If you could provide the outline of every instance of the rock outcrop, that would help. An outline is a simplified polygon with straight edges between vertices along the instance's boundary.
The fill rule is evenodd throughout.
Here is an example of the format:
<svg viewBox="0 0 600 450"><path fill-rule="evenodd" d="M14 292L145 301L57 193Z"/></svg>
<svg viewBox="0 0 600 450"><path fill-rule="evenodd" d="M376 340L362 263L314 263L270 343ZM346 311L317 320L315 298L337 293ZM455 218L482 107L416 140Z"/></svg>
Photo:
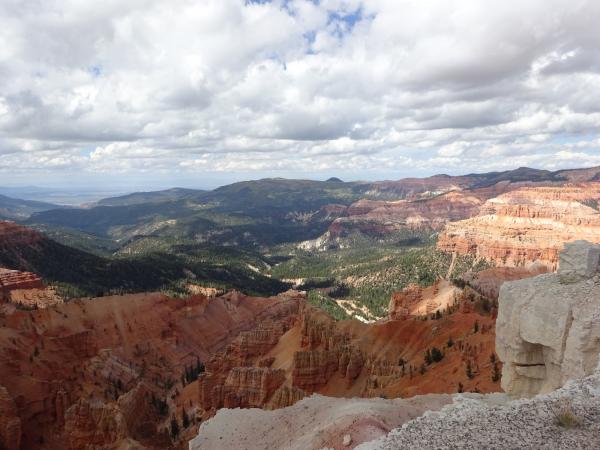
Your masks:
<svg viewBox="0 0 600 450"><path fill-rule="evenodd" d="M496 345L498 354L504 363L502 381L503 390L515 396L529 396L552 391L563 385L567 380L590 375L598 363L600 348L600 277L599 270L600 246L581 241L567 244L561 255L557 274L547 274L519 281L505 283L500 290Z"/></svg>
<svg viewBox="0 0 600 450"><path fill-rule="evenodd" d="M423 316L447 309L457 303L461 290L446 280L439 280L431 286L425 288L415 284L409 284L404 290L397 292L393 292L388 307L388 315L391 320L404 319L414 316Z"/></svg>
<svg viewBox="0 0 600 450"><path fill-rule="evenodd" d="M64 302L53 289L45 286L41 278L34 273L18 271L0 267L0 302L5 301L29 308L43 308Z"/></svg>
<svg viewBox="0 0 600 450"><path fill-rule="evenodd" d="M12 270L4 268L0 268L0 290L10 291L20 289L40 289L44 288L41 278L35 274L28 272L21 272L16 270Z"/></svg>
<svg viewBox="0 0 600 450"><path fill-rule="evenodd" d="M117 443L124 440L128 435L125 419L116 404L108 404L98 399L90 400L81 398L66 411L64 432L67 437L68 448L72 450L105 449L116 446Z"/></svg>
<svg viewBox="0 0 600 450"><path fill-rule="evenodd" d="M437 410L451 401L451 396L447 395L418 397L410 399L385 400L381 399L338 399L314 394L290 407L273 411L268 411L257 409L222 409L211 419L201 425L197 436L189 444L189 450L238 449L254 450L265 449L299 450L332 448L337 449L352 448L363 442L372 440L387 433L392 429L428 410ZM351 435L352 446L344 446L343 440L346 435Z"/></svg>
<svg viewBox="0 0 600 450"><path fill-rule="evenodd" d="M598 406L600 402L600 368L593 374L585 378L571 381L556 391L529 399L510 400L502 394L482 395L455 395L452 403L437 411L432 411L404 424L383 438L357 446L357 450L406 450L418 448L435 449L524 449L528 450L600 448L600 422L598 418ZM573 420L571 424L564 422L565 418Z"/></svg>
<svg viewBox="0 0 600 450"><path fill-rule="evenodd" d="M278 388L282 385L285 380L285 371L281 369L274 369L263 367L236 367L231 370L228 375L223 388L223 406L227 408L233 408L240 407L244 408L264 406Z"/></svg>
<svg viewBox="0 0 600 450"><path fill-rule="evenodd" d="M263 406L283 383L285 375L280 371L269 368L262 357L268 353L277 343L282 335L291 327L291 322L295 320L299 307L297 302L290 301L287 309L282 309L282 314L279 321L268 321L261 324L254 330L240 333L237 338L222 351L217 354L207 362L205 372L200 375L198 381L199 402L201 409L210 414L222 407L252 407Z"/></svg>
<svg viewBox="0 0 600 450"><path fill-rule="evenodd" d="M552 271L557 267L559 253L565 243L580 239L600 244L600 183L594 182L556 187L523 188L500 195L487 201L482 207L478 215L469 219L448 223L438 239L438 248L445 251L469 254L484 258L502 266L523 266L535 261L545 264Z"/></svg>
<svg viewBox="0 0 600 450"><path fill-rule="evenodd" d="M213 416L220 408L257 407L273 409L290 406L311 393L340 397L344 396L385 397L408 396L430 392L455 392L460 389L467 391L492 392L499 389L498 379L491 376L500 369L498 361L490 362L494 341L493 310L486 313L474 312L475 306L460 308L458 303L472 303L461 294L451 298L452 304L442 310L436 320L425 321L417 316L371 324L349 321L336 322L322 311L302 302L293 319L278 327L268 322L252 332L242 333L223 351L207 362L205 372L199 376L198 392L201 415L206 420ZM443 350L444 356L441 362L425 365L423 355L433 347ZM426 292L435 291L438 295L448 287L460 294L459 289L444 282L443 286L427 288Z"/></svg>

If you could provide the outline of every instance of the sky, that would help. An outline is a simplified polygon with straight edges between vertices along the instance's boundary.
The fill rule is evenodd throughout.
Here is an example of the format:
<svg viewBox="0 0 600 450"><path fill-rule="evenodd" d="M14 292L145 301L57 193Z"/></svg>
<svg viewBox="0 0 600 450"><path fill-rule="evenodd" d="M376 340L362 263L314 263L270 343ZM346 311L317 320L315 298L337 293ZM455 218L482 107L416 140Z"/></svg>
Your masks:
<svg viewBox="0 0 600 450"><path fill-rule="evenodd" d="M388 179L444 173L455 174L530 167L556 169L600 165L600 2L593 0L392 0L254 1L232 0L0 0L0 184L133 189L178 186L205 188L240 180L279 176L297 178Z"/></svg>

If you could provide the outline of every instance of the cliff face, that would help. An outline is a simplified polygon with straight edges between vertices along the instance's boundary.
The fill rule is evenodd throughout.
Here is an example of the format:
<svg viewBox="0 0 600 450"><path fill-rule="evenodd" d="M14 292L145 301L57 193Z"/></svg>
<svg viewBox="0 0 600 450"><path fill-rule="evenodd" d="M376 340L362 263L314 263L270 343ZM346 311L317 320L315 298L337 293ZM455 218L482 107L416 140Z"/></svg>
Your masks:
<svg viewBox="0 0 600 450"><path fill-rule="evenodd" d="M548 274L516 282L505 283L500 292L496 347L500 357L504 362L502 385L505 391L517 396L530 396L555 390L568 380L592 374L599 362L600 342L600 245L592 245L582 240L567 244L560 256L560 266L557 274Z"/></svg>
<svg viewBox="0 0 600 450"><path fill-rule="evenodd" d="M494 310L484 313L457 288L444 282L420 291L414 314L426 315L426 305L432 300L445 300L436 304L440 312L438 320L423 320L414 316L372 324L364 324L357 321L335 322L320 310L301 302L296 312L281 324L266 323L253 332L242 333L224 350L210 360L198 383L198 402L206 419L214 415L219 408L256 407L271 409L289 406L314 392L335 397L411 396L419 393L468 391L491 392L499 389L499 379L491 377L493 371L501 367L489 358L493 354L494 332ZM423 356L434 347L444 353L440 362L426 361Z"/></svg>
<svg viewBox="0 0 600 450"><path fill-rule="evenodd" d="M209 415L218 409L224 407L261 407L268 401L276 389L283 384L285 377L284 373L269 368L269 359L263 358L277 343L281 337L295 319L299 306L297 301L291 301L287 304L282 306L279 316L272 316L270 321L260 324L254 330L240 333L225 349L214 356L207 362L205 370L198 379L199 405Z"/></svg>
<svg viewBox="0 0 600 450"><path fill-rule="evenodd" d="M403 228L416 229L440 229L449 221L454 221L464 219L476 214L482 203L480 196L466 191L455 191L429 198L414 200L387 201L361 200L349 206L345 217L337 218L329 228L330 235L335 238L353 231L358 231L368 234L386 234Z"/></svg>
<svg viewBox="0 0 600 450"><path fill-rule="evenodd" d="M598 208L600 200L600 183L584 183L559 187L522 188L499 196L489 200L482 206L478 215L473 218L447 224L438 241L438 248L448 251L474 255L485 258L503 266L520 266L536 261L543 263L550 269L555 269L558 262L558 254L565 242L582 239L592 242L600 242L600 212Z"/></svg>
<svg viewBox="0 0 600 450"><path fill-rule="evenodd" d="M160 294L139 294L73 301L45 309L0 311L0 378L4 387L0 392L0 446L5 445L2 439L12 441L15 436L22 438L20 449L39 449L42 441L45 449L113 448L127 444L131 448L174 448L182 442L169 438L171 417L178 421L181 432L178 438L184 439L193 428L199 407L197 374L202 371L202 362L209 362L213 356L226 349L240 362L267 351L276 337L285 331L286 321L297 312L299 299L290 294L281 297L263 298L247 297L237 292L213 299L198 296L187 299L172 299ZM255 373L225 373L227 406L250 406L263 403L264 391L267 397L278 385L281 378L280 372L266 368ZM266 332L257 326L267 323L275 324ZM185 429L182 419L184 408L188 422ZM241 335L235 345L229 346Z"/></svg>
<svg viewBox="0 0 600 450"><path fill-rule="evenodd" d="M5 301L10 303L24 306L30 308L45 308L49 306L61 303L63 300L58 296L53 288L46 287L40 277L33 273L8 269L0 267L0 302Z"/></svg>

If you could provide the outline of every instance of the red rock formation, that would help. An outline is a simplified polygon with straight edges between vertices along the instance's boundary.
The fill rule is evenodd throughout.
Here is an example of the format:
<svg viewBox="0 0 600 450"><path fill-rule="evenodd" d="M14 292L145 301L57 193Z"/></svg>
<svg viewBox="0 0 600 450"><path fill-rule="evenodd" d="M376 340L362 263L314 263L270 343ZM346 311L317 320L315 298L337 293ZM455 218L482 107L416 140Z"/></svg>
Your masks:
<svg viewBox="0 0 600 450"><path fill-rule="evenodd" d="M553 270L557 266L558 254L565 242L581 239L596 243L600 242L600 213L598 209L600 198L600 183L586 183L557 187L522 188L499 196L489 200L483 205L478 216L465 220L448 224L438 240L438 249L463 254L470 254L490 260L501 266L519 266L538 261Z"/></svg>
<svg viewBox="0 0 600 450"><path fill-rule="evenodd" d="M207 362L205 372L201 374L198 381L199 387L199 403L202 409L212 412L226 404L230 404L260 406L253 403L257 397L249 392L255 390L257 378L250 377L263 377L266 384L261 396L263 405L273 393L282 384L274 381L279 379L279 373L264 366L264 355L276 345L280 338L290 327L298 310L298 303L290 300L284 316L279 317L279 321L268 321L259 325L255 330L240 333L236 339L223 351L217 354ZM257 369L252 372L245 372L241 369ZM256 363L260 367L253 367ZM256 383L246 385L243 383ZM240 399L235 399L236 394Z"/></svg>
<svg viewBox="0 0 600 450"><path fill-rule="evenodd" d="M465 219L477 213L482 203L480 195L465 191L452 191L432 198L413 200L388 201L360 200L348 207L347 216L336 219L329 228L330 237L334 238L348 233L354 230L369 234L387 234L404 228L415 229L441 229L448 221Z"/></svg>
<svg viewBox="0 0 600 450"><path fill-rule="evenodd" d="M462 279L476 291L490 299L494 300L498 299L500 287L506 281L513 281L538 275L547 272L548 268L543 265L533 265L530 267L499 267L488 269L478 272L468 272L462 275Z"/></svg>
<svg viewBox="0 0 600 450"><path fill-rule="evenodd" d="M306 392L296 387L283 385L275 392L269 402L265 406L266 409L275 409L287 407L292 405L306 396Z"/></svg>
<svg viewBox="0 0 600 450"><path fill-rule="evenodd" d="M456 392L459 381L465 390L492 391L499 389L499 384L490 377L494 365L488 360L494 349L493 316L478 314L476 305L472 305L459 292L457 302L469 303L469 308L444 308L441 320L423 320L412 317L401 321L391 320L383 323L365 324L354 321L335 322L323 312L305 304L298 311L297 319L286 332L280 335L274 345L254 345L256 353L269 350L261 356L255 355L250 359L240 359L237 349L243 339L241 335L228 349L209 362L206 373L200 377L199 388L200 405L204 410L204 418L212 415L218 407L259 406L271 409L290 405L313 392L331 396L401 396L432 392ZM418 305L444 293L450 283L440 282L436 286L415 290L419 295L414 304ZM425 374L421 374L424 352L434 345L445 352L443 361L427 367ZM278 371L270 389L257 387L268 385L269 371ZM465 374L467 362L472 364L474 376L471 380ZM456 348L448 347L450 337L456 344ZM473 334L475 321L479 331ZM455 286L449 286L454 293Z"/></svg>
<svg viewBox="0 0 600 450"><path fill-rule="evenodd" d="M222 390L223 396L223 406L227 408L246 407L260 407L264 406L278 388L282 385L285 380L285 371L280 369L275 369L260 367L236 367L231 370L228 375Z"/></svg>
<svg viewBox="0 0 600 450"><path fill-rule="evenodd" d="M0 301L5 301L31 308L43 308L57 304L62 303L62 300L52 288L47 288L43 283L41 278L34 273L17 271L5 268L0 268Z"/></svg>
<svg viewBox="0 0 600 450"><path fill-rule="evenodd" d="M17 409L13 400L4 386L0 386L0 448L8 450L20 450L21 434L21 422L17 414Z"/></svg>
<svg viewBox="0 0 600 450"><path fill-rule="evenodd" d="M445 310L455 304L461 291L446 280L438 280L434 285L424 288L415 284L409 284L402 292L393 292L388 307L388 317L393 320L402 319L406 319L412 316L422 316Z"/></svg>
<svg viewBox="0 0 600 450"><path fill-rule="evenodd" d="M13 310L0 314L0 377L8 395L15 400L22 430L22 449L44 448L50 450L126 445L168 449L179 444L167 438L170 417L174 416L182 427L182 407L186 409L192 424L198 408L198 382L185 377L186 371L227 348L236 362L243 363L252 354L252 362L263 358L257 355L267 352L274 341L285 332L298 309L299 299L292 296L265 298L247 297L237 292L213 299L197 296L186 300L172 299L160 294L142 294L108 297L84 301L78 300L41 310ZM251 405L271 395L280 386L281 372L265 367L261 376L234 377L223 379L229 404ZM0 401L0 437L9 427L5 427L4 403ZM252 332L260 324L267 326L269 331ZM194 432L191 426L182 432L183 440L187 431Z"/></svg>
<svg viewBox="0 0 600 450"><path fill-rule="evenodd" d="M35 274L28 272L21 272L4 268L0 268L0 288L6 291L10 291L18 289L43 289L44 287L43 283L40 277Z"/></svg>
<svg viewBox="0 0 600 450"><path fill-rule="evenodd" d="M410 284L400 292L397 291L392 293L389 305L388 306L388 312L389 318L393 320L409 318L411 309L422 300L422 294L423 288L415 284Z"/></svg>
<svg viewBox="0 0 600 450"><path fill-rule="evenodd" d="M93 400L89 400L82 398L68 409L65 415L65 423L64 432L67 438L68 448L72 450L83 450L91 448L106 448L117 445L121 441L125 440L128 435L126 423L124 418L117 405L113 404L108 404L99 399Z"/></svg>
<svg viewBox="0 0 600 450"><path fill-rule="evenodd" d="M182 430L182 440L173 442L168 438L171 416L180 422L184 409L192 426L196 417L206 418L222 407L258 407L275 408L292 404L311 392L334 396L404 396L427 392L455 392L459 381L469 390L491 391L498 388L490 379L489 355L493 346L493 318L470 311L456 311L436 321L415 319L368 324L351 321L335 322L323 312L312 307L296 292L268 299L254 298L233 292L215 299L196 297L185 300L171 299L159 294L132 295L71 302L44 310L14 312L0 317L0 376L9 396L14 398L23 431L22 449L38 448L42 438L47 449L82 448L89 444L96 448L124 446L156 446L165 449L179 445L195 427ZM420 374L424 352L434 345L444 350L445 358ZM205 362L205 370L196 381L190 377L190 367L199 367L199 361ZM464 369L468 360L478 376L466 380ZM450 336L456 343L456 349L444 347ZM480 332L473 334L475 320L479 323Z"/></svg>
<svg viewBox="0 0 600 450"><path fill-rule="evenodd" d="M395 181L386 181L376 182L372 184L372 191L366 194L382 196L386 194L394 198L413 198L421 196L427 196L436 195L450 191L468 188L477 182L477 178L473 176L459 176L435 175L435 176L424 178L408 178Z"/></svg>

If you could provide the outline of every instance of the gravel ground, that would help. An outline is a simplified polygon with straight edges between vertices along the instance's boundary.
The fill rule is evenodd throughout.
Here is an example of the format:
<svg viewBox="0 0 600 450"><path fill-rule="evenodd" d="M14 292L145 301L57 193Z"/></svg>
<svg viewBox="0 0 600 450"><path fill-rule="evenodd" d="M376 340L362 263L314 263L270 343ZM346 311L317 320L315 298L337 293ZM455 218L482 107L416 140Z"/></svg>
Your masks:
<svg viewBox="0 0 600 450"><path fill-rule="evenodd" d="M593 375L583 379L569 382L562 388L549 394L537 396L531 399L509 401L504 404L495 404L484 396L480 399L468 398L457 394L453 403L436 412L430 412L405 424L400 428L394 430L383 438L357 446L361 450L408 449L600 449L600 366ZM569 410L580 420L579 426L567 427L557 425L557 412Z"/></svg>

